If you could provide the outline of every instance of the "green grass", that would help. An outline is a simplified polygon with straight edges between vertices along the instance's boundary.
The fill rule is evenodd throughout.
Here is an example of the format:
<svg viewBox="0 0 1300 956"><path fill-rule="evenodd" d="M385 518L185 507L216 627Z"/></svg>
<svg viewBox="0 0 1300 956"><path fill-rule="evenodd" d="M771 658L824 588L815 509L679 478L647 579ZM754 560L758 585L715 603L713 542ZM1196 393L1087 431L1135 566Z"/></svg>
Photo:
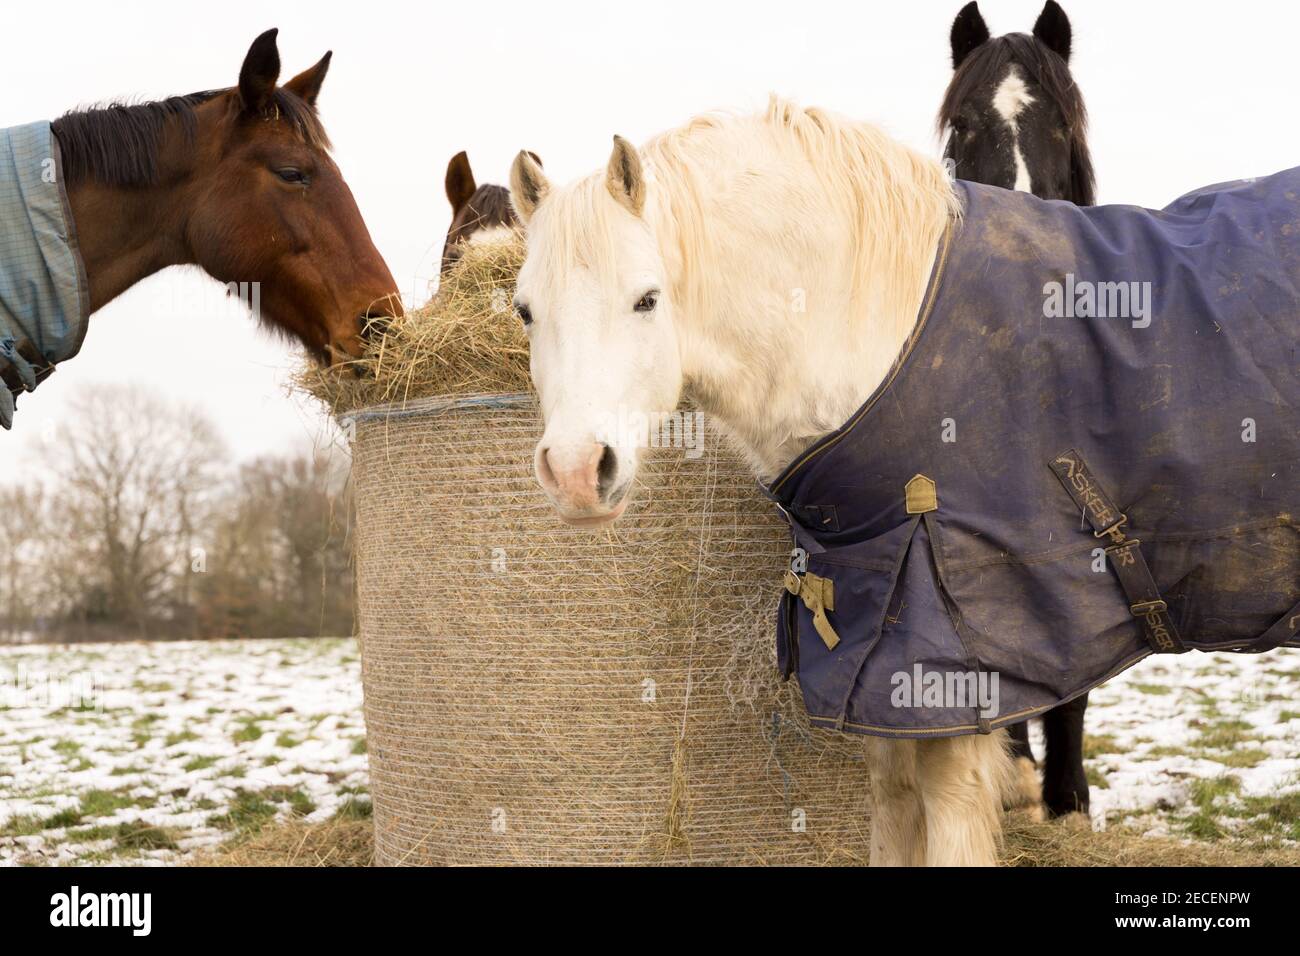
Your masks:
<svg viewBox="0 0 1300 956"><path fill-rule="evenodd" d="M276 746L283 749L290 749L299 746L301 741L286 732L281 732L276 739Z"/></svg>
<svg viewBox="0 0 1300 956"><path fill-rule="evenodd" d="M1170 694L1172 690L1171 686L1157 684L1139 683L1135 682L1129 686L1142 693L1157 696L1162 696Z"/></svg>
<svg viewBox="0 0 1300 956"><path fill-rule="evenodd" d="M1234 768L1251 768L1270 758L1270 754L1259 748L1239 748L1222 755L1207 755L1209 759Z"/></svg>
<svg viewBox="0 0 1300 956"><path fill-rule="evenodd" d="M47 826L41 819L33 815L20 815L12 818L0 827L0 837L7 837L30 836L40 833Z"/></svg>
<svg viewBox="0 0 1300 956"><path fill-rule="evenodd" d="M368 751L367 738L363 737L359 737L354 742L351 748L351 753L354 755L365 755Z"/></svg>
<svg viewBox="0 0 1300 956"><path fill-rule="evenodd" d="M260 793L241 789L236 790L235 799L226 813L212 816L208 821L209 825L226 831L254 832L267 822L275 817L277 812L276 806L262 797Z"/></svg>
<svg viewBox="0 0 1300 956"><path fill-rule="evenodd" d="M164 747L171 747L181 743L190 742L200 739L199 735L187 730L186 731L178 732L167 735L164 742Z"/></svg>
<svg viewBox="0 0 1300 956"><path fill-rule="evenodd" d="M82 822L81 813L76 809L69 808L59 812L43 821L43 829L55 829L63 827L74 827Z"/></svg>
<svg viewBox="0 0 1300 956"><path fill-rule="evenodd" d="M147 824L142 821L121 824L116 827L116 843L119 850L131 852L138 852L142 850L177 850L179 847L172 833L167 829Z"/></svg>
<svg viewBox="0 0 1300 956"><path fill-rule="evenodd" d="M354 820L370 819L373 814L373 803L369 800L361 800L354 796L350 796L341 803L335 813L335 819Z"/></svg>
<svg viewBox="0 0 1300 956"><path fill-rule="evenodd" d="M315 804L306 793L298 789L283 786L266 789L263 793L267 798L277 803L288 804L290 811L296 816L305 816L313 812L316 808Z"/></svg>
<svg viewBox="0 0 1300 956"><path fill-rule="evenodd" d="M193 758L184 764L182 769L188 772L193 772L209 768L213 766L218 762L219 758L214 756L199 756Z"/></svg>
<svg viewBox="0 0 1300 956"><path fill-rule="evenodd" d="M1197 746L1209 749L1233 749L1243 742L1252 741L1256 732L1254 726L1248 722L1240 719L1218 720L1202 731L1196 742Z"/></svg>
<svg viewBox="0 0 1300 956"><path fill-rule="evenodd" d="M260 739L263 734L263 730L256 724L256 718L251 718L245 720L239 729L232 734L232 740L236 743L254 742Z"/></svg>
<svg viewBox="0 0 1300 956"><path fill-rule="evenodd" d="M227 812L209 818L209 824L219 829L244 833L254 832L276 817L280 806L285 805L293 816L300 817L311 813L317 808L307 794L294 788L285 786L268 788L261 791L237 790L235 800Z"/></svg>
<svg viewBox="0 0 1300 956"><path fill-rule="evenodd" d="M1083 743L1083 759L1093 759L1104 754L1121 752L1114 736L1109 734L1094 735L1085 733Z"/></svg>
<svg viewBox="0 0 1300 956"><path fill-rule="evenodd" d="M75 741L66 739L62 739L53 744L52 749L57 753L66 756L74 756L79 755L81 748L81 744Z"/></svg>
<svg viewBox="0 0 1300 956"><path fill-rule="evenodd" d="M87 817L105 816L128 807L147 808L156 805L156 799L151 797L138 798L132 796L125 790L110 791L95 789L84 793L81 797L80 814Z"/></svg>
<svg viewBox="0 0 1300 956"><path fill-rule="evenodd" d="M1219 777L1199 779L1192 784L1190 796L1196 809L1189 815L1174 818L1184 827L1187 834L1197 839L1213 842L1224 837L1228 832L1219 818L1232 814L1231 808L1219 805L1221 800L1227 800L1240 792L1241 784L1239 779L1231 775L1224 775Z"/></svg>

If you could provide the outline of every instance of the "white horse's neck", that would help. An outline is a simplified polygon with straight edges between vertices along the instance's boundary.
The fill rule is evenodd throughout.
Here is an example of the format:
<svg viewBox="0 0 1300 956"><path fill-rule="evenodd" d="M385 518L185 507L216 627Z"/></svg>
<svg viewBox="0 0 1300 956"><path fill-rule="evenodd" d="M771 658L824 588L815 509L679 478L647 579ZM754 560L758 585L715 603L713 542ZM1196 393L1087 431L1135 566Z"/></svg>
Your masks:
<svg viewBox="0 0 1300 956"><path fill-rule="evenodd" d="M653 213L679 310L676 321L687 391L698 405L731 433L763 480L774 478L800 451L845 422L886 376L915 324L937 248L953 207L951 188L940 166L870 131L897 154L864 175L812 176L806 156L778 148L761 151L741 170L720 170L706 162L693 163L697 194L705 197L694 211L707 226L707 254L693 248L679 233L684 216L665 199Z"/></svg>

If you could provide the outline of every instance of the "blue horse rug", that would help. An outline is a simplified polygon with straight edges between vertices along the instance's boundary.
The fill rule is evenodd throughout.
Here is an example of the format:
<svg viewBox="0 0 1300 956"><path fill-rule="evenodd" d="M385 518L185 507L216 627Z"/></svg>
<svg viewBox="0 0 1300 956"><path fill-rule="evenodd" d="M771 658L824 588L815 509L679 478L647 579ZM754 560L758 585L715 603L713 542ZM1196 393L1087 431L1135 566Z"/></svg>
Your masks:
<svg viewBox="0 0 1300 956"><path fill-rule="evenodd" d="M6 387L0 389L0 427L11 428L17 394L33 389L59 363L78 353L86 330L89 307L88 286L64 186L58 144L47 122L0 130L0 375Z"/></svg>
<svg viewBox="0 0 1300 956"><path fill-rule="evenodd" d="M785 676L795 673L815 724L866 734L899 737L954 736L1014 724L1086 692L1150 654L1200 650L1261 651L1300 640L1300 169L1265 178L1217 185L1188 194L1161 211L1124 206L1082 207L976 184L957 183L965 210L941 244L917 328L886 380L846 424L797 458L767 489L790 523L796 547L778 614L778 659Z"/></svg>

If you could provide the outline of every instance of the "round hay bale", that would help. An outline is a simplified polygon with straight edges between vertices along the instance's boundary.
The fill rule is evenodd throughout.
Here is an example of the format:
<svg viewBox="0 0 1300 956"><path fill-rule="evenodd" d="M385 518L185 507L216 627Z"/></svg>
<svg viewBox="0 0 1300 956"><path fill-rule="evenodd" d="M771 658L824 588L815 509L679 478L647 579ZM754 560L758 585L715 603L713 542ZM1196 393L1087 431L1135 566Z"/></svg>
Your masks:
<svg viewBox="0 0 1300 956"><path fill-rule="evenodd" d="M865 863L870 846L867 779L861 740L809 729L795 685L778 681L772 649L775 606L789 549L788 535L742 463L710 432L698 458L668 448L650 455L632 503L616 527L594 531L563 526L532 478L532 452L541 430L536 401L527 395L455 396L371 408L352 413L358 604L377 864L611 864L615 863L804 864Z"/></svg>

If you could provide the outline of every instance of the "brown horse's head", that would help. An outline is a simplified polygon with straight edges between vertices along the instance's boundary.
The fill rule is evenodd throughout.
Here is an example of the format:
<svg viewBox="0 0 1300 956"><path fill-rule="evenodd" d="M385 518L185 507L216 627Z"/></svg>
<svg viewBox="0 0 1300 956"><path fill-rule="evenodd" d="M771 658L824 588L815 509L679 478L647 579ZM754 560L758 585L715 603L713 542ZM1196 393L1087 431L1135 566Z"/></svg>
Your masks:
<svg viewBox="0 0 1300 956"><path fill-rule="evenodd" d="M395 280L374 245L352 195L329 151L330 144L316 112L316 100L330 63L329 52L314 66L279 86L280 61L273 29L253 41L235 87L134 106L115 106L68 114L53 125L63 151L65 175L91 287L92 311L152 271L170 264L194 264L248 297L255 312L265 323L298 339L323 364L361 355L364 333L374 318L379 326L400 307Z"/></svg>
<svg viewBox="0 0 1300 956"><path fill-rule="evenodd" d="M510 194L507 188L493 184L477 185L466 152L462 151L453 157L448 166L445 183L447 197L453 209L453 218L447 234L442 257L441 270L444 274L462 256L465 244L498 234L503 230L519 227L518 220L510 203ZM530 153L540 166L540 159Z"/></svg>
<svg viewBox="0 0 1300 956"><path fill-rule="evenodd" d="M238 86L197 110L196 145L209 162L196 186L188 237L196 262L220 281L260 282L260 312L267 321L295 335L322 361L359 355L369 319L391 316L398 301L396 283L374 245L347 184L329 154L329 142L316 114L316 100L330 63L329 52L314 66L277 88L280 65L274 29L255 40L241 69Z"/></svg>

